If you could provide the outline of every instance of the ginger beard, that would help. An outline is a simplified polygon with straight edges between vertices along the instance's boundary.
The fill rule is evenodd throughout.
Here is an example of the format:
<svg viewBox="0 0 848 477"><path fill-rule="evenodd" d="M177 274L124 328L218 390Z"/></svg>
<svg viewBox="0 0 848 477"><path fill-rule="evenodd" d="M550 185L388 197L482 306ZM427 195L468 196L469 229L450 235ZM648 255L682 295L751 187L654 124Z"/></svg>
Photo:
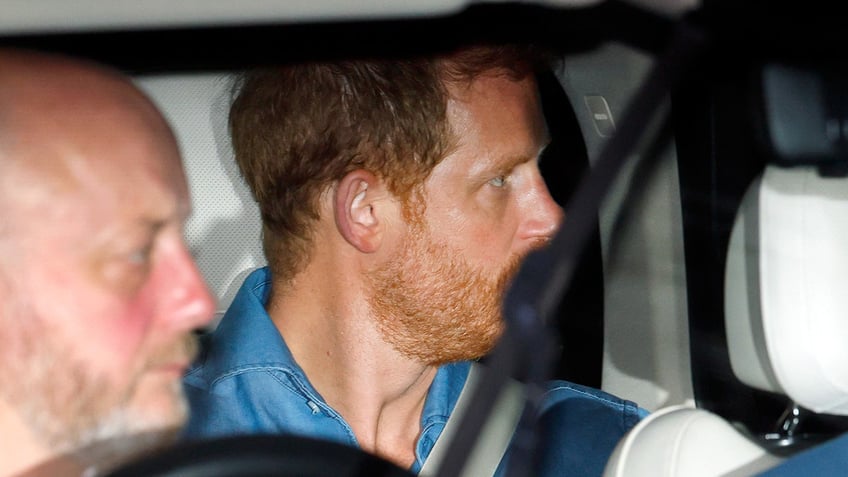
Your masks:
<svg viewBox="0 0 848 477"><path fill-rule="evenodd" d="M436 365L478 358L491 351L504 329L502 302L508 285L516 273L521 262L521 256L508 260L500 272L493 276L469 264L463 257L463 253L447 243L435 243L425 224L414 224L398 255L368 275L371 294L369 302L383 338L404 356L431 365Z"/></svg>
<svg viewBox="0 0 848 477"><path fill-rule="evenodd" d="M78 357L77 349L85 344L67 342L66 338L52 331L48 322L31 313L31 308L7 303L0 309L9 319L0 319L5 331L0 332L4 344L15 343L0 353L4 365L0 367L0 397L17 410L22 419L36 437L58 454L72 453L89 463L106 463L119 460L172 441L187 417L188 409L179 378L150 377L149 371L156 365L177 357L194 357L197 348L196 339L191 335L158 350L142 363L126 373L131 376L119 389L105 376L93 372L91 365ZM143 382L149 378L163 381L159 382Z"/></svg>

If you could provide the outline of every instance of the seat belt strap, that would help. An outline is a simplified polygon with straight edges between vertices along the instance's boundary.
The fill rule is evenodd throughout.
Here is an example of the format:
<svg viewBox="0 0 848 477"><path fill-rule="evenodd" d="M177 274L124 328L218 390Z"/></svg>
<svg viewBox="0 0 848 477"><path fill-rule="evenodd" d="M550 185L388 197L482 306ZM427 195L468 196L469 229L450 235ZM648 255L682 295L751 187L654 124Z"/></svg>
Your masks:
<svg viewBox="0 0 848 477"><path fill-rule="evenodd" d="M526 397L525 388L522 383L510 379L501 390L493 407L490 417L483 427L481 433L460 477L492 477L497 469L508 447L525 407ZM481 363L472 363L468 376L452 413L418 475L424 477L436 477L435 473L438 469L456 430L471 402L473 391L479 378Z"/></svg>

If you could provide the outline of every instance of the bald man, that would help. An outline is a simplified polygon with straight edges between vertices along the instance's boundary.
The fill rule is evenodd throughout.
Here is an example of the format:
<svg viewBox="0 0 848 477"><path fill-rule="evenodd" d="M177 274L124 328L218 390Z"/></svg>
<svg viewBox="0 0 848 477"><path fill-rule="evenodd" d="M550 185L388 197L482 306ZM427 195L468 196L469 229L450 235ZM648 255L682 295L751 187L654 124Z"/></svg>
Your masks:
<svg viewBox="0 0 848 477"><path fill-rule="evenodd" d="M0 475L73 475L72 470L98 463L108 465L168 439L183 423L187 414L179 379L196 352L191 331L206 324L213 314L213 302L183 242L182 228L190 209L188 192L177 146L170 129L150 101L120 75L96 66L41 54L0 50L0 229Z"/></svg>

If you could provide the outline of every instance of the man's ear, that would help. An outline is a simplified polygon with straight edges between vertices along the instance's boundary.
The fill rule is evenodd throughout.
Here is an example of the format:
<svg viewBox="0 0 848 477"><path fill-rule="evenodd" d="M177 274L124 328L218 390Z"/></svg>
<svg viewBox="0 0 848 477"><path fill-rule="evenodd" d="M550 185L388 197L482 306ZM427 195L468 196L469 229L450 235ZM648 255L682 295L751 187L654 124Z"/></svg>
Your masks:
<svg viewBox="0 0 848 477"><path fill-rule="evenodd" d="M335 191L334 204L335 222L340 233L347 242L363 253L373 253L379 248L386 224L385 220L387 191L382 181L370 172L359 169L349 173L339 181Z"/></svg>

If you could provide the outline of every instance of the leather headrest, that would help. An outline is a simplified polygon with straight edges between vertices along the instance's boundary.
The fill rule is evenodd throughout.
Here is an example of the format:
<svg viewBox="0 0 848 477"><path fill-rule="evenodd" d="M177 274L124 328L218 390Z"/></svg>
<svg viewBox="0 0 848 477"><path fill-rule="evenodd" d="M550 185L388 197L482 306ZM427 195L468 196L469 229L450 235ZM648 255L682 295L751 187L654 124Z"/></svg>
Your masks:
<svg viewBox="0 0 848 477"><path fill-rule="evenodd" d="M750 386L787 395L799 404L816 412L848 415L848 178L822 178L813 167L785 169L769 165L764 172L750 187L737 214L728 251L725 286L725 320L732 368L737 377Z"/></svg>

